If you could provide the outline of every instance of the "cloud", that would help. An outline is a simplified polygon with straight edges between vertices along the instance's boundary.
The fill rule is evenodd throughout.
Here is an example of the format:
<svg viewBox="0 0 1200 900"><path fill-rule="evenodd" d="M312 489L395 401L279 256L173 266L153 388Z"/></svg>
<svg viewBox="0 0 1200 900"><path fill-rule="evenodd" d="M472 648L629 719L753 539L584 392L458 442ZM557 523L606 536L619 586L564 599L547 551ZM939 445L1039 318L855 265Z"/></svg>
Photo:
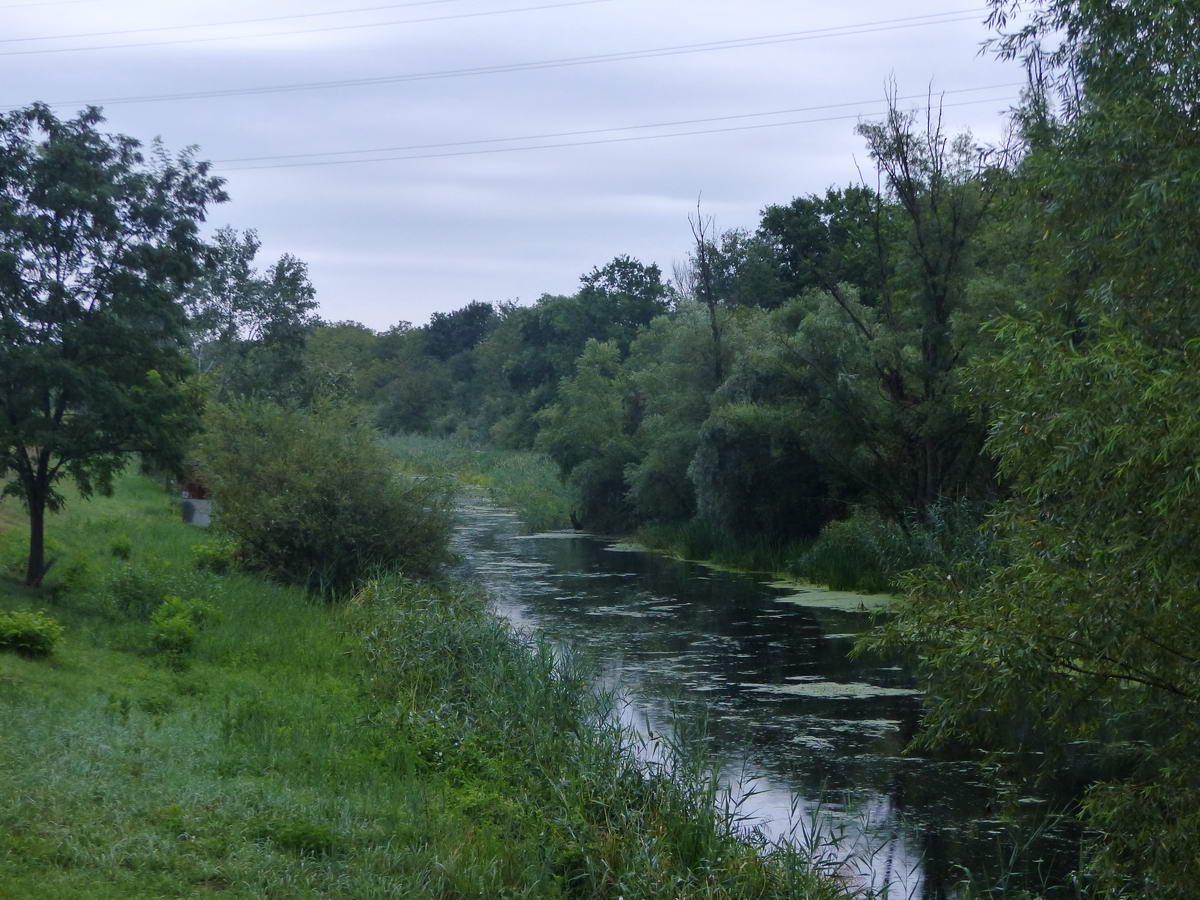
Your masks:
<svg viewBox="0 0 1200 900"><path fill-rule="evenodd" d="M624 252L658 263L665 270L688 249L687 217L700 193L721 227L753 227L762 206L857 179L855 164L868 162L852 120L686 137L429 159L228 173L231 203L213 212L212 223L258 228L265 262L285 251L308 259L325 316L383 328L400 318L418 321L476 299L533 298L576 289L579 274ZM602 128L881 98L890 77L907 93L1020 80L1015 71L976 53L984 28L973 21L709 53L373 86L108 107L111 128L146 140L160 134L172 148L197 143L213 159L464 141ZM896 18L896 5L874 0L831 6L767 0L750 4L616 0L592 6L297 36L36 56L0 56L0 103L127 96L357 78L472 67L675 45ZM95 3L8 11L10 37L187 23L201 18L197 11L138 0L117 6ZM522 0L459 0L438 6L332 17L318 21L339 24L536 5ZM321 9L320 0L301 11L282 0L257 0L252 6L227 1L206 4L205 22ZM947 109L948 124L972 128L984 141L999 134L1003 102ZM222 30L242 34L318 24L304 20ZM217 30L197 28L162 37L208 36Z"/></svg>

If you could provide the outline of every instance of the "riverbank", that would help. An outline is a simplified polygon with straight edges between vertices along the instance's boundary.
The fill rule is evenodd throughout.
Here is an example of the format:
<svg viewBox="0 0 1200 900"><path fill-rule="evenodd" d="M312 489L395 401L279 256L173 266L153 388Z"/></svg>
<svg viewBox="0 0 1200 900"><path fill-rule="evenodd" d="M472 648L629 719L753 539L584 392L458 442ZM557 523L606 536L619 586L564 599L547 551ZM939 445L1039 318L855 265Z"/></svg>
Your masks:
<svg viewBox="0 0 1200 900"><path fill-rule="evenodd" d="M570 528L574 500L568 487L559 479L556 465L543 453L477 447L453 439L408 433L387 438L384 444L395 454L402 468L417 475L452 475L463 483L482 488L496 505L515 510L527 527L533 532ZM749 573L766 573L779 578L795 577L790 565L808 545L778 545L761 539L740 545L717 545L712 538L690 525L668 526L645 526L630 538L646 548L675 557Z"/></svg>
<svg viewBox="0 0 1200 900"><path fill-rule="evenodd" d="M211 892L240 897L333 895L362 897L569 896L837 897L844 891L835 880L816 876L798 854L737 835L735 821L720 812L700 767L681 764L648 779L635 765L584 672L556 663L547 649L523 644L487 610L484 595L468 586L381 578L343 608L310 602L300 591L225 570L213 536L178 523L174 502L147 479L126 475L115 496L84 503L73 497L52 524L54 566L42 591L32 594L13 580L25 537L17 527L0 534L0 611L40 607L66 627L65 643L47 660L0 653L0 895L37 898L171 896ZM160 607L172 595L195 612L192 641L164 643Z"/></svg>
<svg viewBox="0 0 1200 900"><path fill-rule="evenodd" d="M833 541L781 541L757 534L740 540L716 536L697 522L669 524L663 523L642 526L628 539L645 548L681 560L748 574L763 574L801 590L827 584L831 589L875 595L889 593L894 589L895 568L885 556L911 556L903 546L876 547L881 543L874 523L849 529L854 539L845 541L842 527ZM425 475L454 475L460 482L482 488L496 505L515 510L529 529L534 532L571 528L574 497L558 476L556 465L543 453L477 447L451 439L414 434L390 437L384 442L407 472ZM897 544L894 533L884 533L893 545Z"/></svg>
<svg viewBox="0 0 1200 900"><path fill-rule="evenodd" d="M534 531L570 528L574 502L569 490L558 477L557 468L549 458L538 452L478 447L451 439L410 433L386 438L383 443L397 457L403 470L422 475L452 475L461 482L484 489L492 500L501 506L517 510L525 524Z"/></svg>

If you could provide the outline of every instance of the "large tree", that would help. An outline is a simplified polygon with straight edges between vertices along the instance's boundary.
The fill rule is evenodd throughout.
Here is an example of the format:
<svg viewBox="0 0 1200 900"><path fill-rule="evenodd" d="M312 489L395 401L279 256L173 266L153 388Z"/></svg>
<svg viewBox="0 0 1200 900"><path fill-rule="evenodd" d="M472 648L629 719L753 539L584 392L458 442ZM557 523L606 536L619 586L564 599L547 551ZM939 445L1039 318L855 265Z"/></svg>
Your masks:
<svg viewBox="0 0 1200 900"><path fill-rule="evenodd" d="M101 111L90 107L71 120L60 120L43 104L0 115L0 478L8 479L3 492L21 498L30 513L30 548L25 583L36 587L45 574L44 514L63 505L58 483L71 477L83 495L107 488L131 451L177 459L195 420L196 406L184 380L192 369L185 350L185 316L178 297L196 273L203 245L197 232L208 205L225 200L220 181L188 151L172 158L157 144L146 154L133 138L101 132Z"/></svg>

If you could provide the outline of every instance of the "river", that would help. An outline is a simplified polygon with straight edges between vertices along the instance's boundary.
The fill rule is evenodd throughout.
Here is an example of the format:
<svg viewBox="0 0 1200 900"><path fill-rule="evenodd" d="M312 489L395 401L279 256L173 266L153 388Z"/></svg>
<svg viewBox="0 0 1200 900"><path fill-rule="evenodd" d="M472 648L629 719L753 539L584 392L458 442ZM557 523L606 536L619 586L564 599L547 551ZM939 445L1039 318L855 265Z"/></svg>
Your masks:
<svg viewBox="0 0 1200 900"><path fill-rule="evenodd" d="M799 590L794 586L669 558L605 538L572 532L527 533L515 514L470 497L461 507L455 538L461 574L481 582L493 596L497 612L517 626L579 650L594 660L602 684L622 697L622 715L638 732L664 734L703 719L709 754L739 803L738 814L773 838L820 845L865 887L888 888L887 897L950 897L964 867L995 882L1007 869L1016 831L997 815L1000 808L1021 811L1030 824L1045 815L1038 798L1008 796L972 762L923 758L902 753L915 728L921 698L911 673L887 660L847 658L854 637L870 626L873 598ZM1014 866L1024 884L1059 880L1068 859L1051 859L1058 845L1038 841Z"/></svg>

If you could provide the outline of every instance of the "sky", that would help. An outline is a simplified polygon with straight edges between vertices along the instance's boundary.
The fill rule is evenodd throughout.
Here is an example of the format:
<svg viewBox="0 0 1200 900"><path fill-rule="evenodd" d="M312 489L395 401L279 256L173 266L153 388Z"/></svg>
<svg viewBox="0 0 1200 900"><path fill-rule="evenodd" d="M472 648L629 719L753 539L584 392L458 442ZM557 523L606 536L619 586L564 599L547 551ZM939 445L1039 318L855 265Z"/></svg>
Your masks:
<svg viewBox="0 0 1200 900"><path fill-rule="evenodd" d="M659 266L667 276L687 254L697 201L719 229L755 227L763 206L875 177L856 123L880 118L889 83L912 109L939 100L948 131L971 131L981 145L1000 140L1022 72L978 52L987 35L984 6L950 0L810 2L806 0L460 0L210 0L204 4L134 0L0 0L0 109L44 100L65 118L90 102L104 107L108 129L147 141L159 136L171 150L194 144L226 180L231 201L211 210L208 226L258 230L262 268L286 251L306 261L326 320L355 320L379 330L479 301L534 302L542 293L573 293L581 275L623 253Z"/></svg>

